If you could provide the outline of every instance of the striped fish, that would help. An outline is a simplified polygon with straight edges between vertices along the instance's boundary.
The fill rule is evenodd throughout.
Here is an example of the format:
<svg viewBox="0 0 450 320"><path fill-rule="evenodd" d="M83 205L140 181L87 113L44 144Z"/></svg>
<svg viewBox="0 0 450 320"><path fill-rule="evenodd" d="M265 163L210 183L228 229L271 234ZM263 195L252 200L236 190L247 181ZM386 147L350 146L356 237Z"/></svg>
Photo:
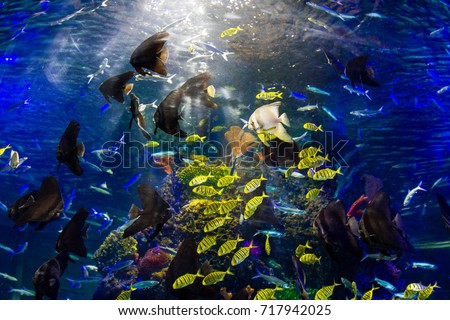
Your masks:
<svg viewBox="0 0 450 320"><path fill-rule="evenodd" d="M203 285L212 285L224 280L224 278L227 274L230 275L234 275L230 270L230 268L229 268L225 271L216 271L212 272L205 276L202 282Z"/></svg>
<svg viewBox="0 0 450 320"><path fill-rule="evenodd" d="M260 178L253 179L246 184L244 188L244 193L248 194L254 191L261 186L261 182L267 179L261 174Z"/></svg>
<svg viewBox="0 0 450 320"><path fill-rule="evenodd" d="M209 173L207 174L209 175L201 175L197 176L190 180L189 185L190 186L197 186L202 184L206 182L209 178L213 178L214 176Z"/></svg>
<svg viewBox="0 0 450 320"><path fill-rule="evenodd" d="M248 257L250 253L250 249L255 248L257 248L257 246L253 246L253 241L251 241L250 245L245 247L242 247L233 255L231 263L232 266L235 266L241 263Z"/></svg>
<svg viewBox="0 0 450 320"><path fill-rule="evenodd" d="M216 240L218 236L219 235L207 235L200 241L197 247L197 253L200 254L208 250L213 246L216 245Z"/></svg>
<svg viewBox="0 0 450 320"><path fill-rule="evenodd" d="M333 170L329 168L327 168L320 170L316 171L313 177L313 180L317 180L321 181L325 180L332 179L334 178L336 174L338 174L342 175L340 168L340 167L336 170Z"/></svg>
<svg viewBox="0 0 450 320"><path fill-rule="evenodd" d="M266 234L265 247L265 251L267 255L270 255L271 250L269 238L269 234Z"/></svg>
<svg viewBox="0 0 450 320"><path fill-rule="evenodd" d="M328 300L331 296L333 293L335 287L341 285L336 283L335 283L332 285L323 287L317 291L315 296L315 300Z"/></svg>
<svg viewBox="0 0 450 320"><path fill-rule="evenodd" d="M220 178L217 183L217 187L222 188L222 187L226 187L233 183L235 180L240 179L240 178L235 171L234 175L228 175Z"/></svg>
<svg viewBox="0 0 450 320"><path fill-rule="evenodd" d="M423 300L427 299L433 292L435 287L436 288L440 288L441 287L437 286L437 282L436 281L434 285L430 285L426 287L426 288L419 292L418 296L418 300Z"/></svg>
<svg viewBox="0 0 450 320"><path fill-rule="evenodd" d="M173 289L180 289L192 284L198 276L199 277L205 277L200 273L200 269L199 269L196 274L193 274L187 273L177 278L172 285Z"/></svg>
<svg viewBox="0 0 450 320"><path fill-rule="evenodd" d="M117 297L116 300L131 300L131 292L137 289L133 287L132 286L129 290L125 290L120 293Z"/></svg>
<svg viewBox="0 0 450 320"><path fill-rule="evenodd" d="M411 283L407 285L406 290L417 292L424 290L426 288L423 284L419 283Z"/></svg>
<svg viewBox="0 0 450 320"><path fill-rule="evenodd" d="M262 202L264 198L268 198L268 196L263 192L264 193L260 196L256 196L254 197L248 201L245 207L244 214L244 218L247 219L251 217L253 215L257 208Z"/></svg>
<svg viewBox="0 0 450 320"><path fill-rule="evenodd" d="M313 248L309 245L309 241L307 241L305 245L299 244L297 247L295 251L296 257L299 258L304 255L306 249L311 249Z"/></svg>
<svg viewBox="0 0 450 320"><path fill-rule="evenodd" d="M298 164L297 167L299 170L311 168L313 165L311 158L303 158L305 159L301 159Z"/></svg>
<svg viewBox="0 0 450 320"><path fill-rule="evenodd" d="M353 281L352 280L351 287L354 294L354 297L350 300L357 300L358 292L357 286L355 282Z"/></svg>
<svg viewBox="0 0 450 320"><path fill-rule="evenodd" d="M317 257L314 253L310 254L304 254L300 257L299 261L305 264L310 264L308 265L314 264L317 262L321 263L320 262L321 257Z"/></svg>
<svg viewBox="0 0 450 320"><path fill-rule="evenodd" d="M226 201L222 202L222 204L219 210L220 215L221 214L225 214L231 212L241 201L242 203L242 197L241 199L239 195L236 199Z"/></svg>
<svg viewBox="0 0 450 320"><path fill-rule="evenodd" d="M363 294L361 298L361 300L372 300L373 296L373 291L379 289L379 287L376 287L372 286L372 289L371 289Z"/></svg>
<svg viewBox="0 0 450 320"><path fill-rule="evenodd" d="M323 187L319 189L317 188L312 189L308 191L305 197L307 198L305 199L312 199L316 198L319 194L319 193L323 191Z"/></svg>
<svg viewBox="0 0 450 320"><path fill-rule="evenodd" d="M307 148L306 148L300 151L299 156L300 158L315 157L317 153L322 153L321 147L316 148L312 146Z"/></svg>
<svg viewBox="0 0 450 320"><path fill-rule="evenodd" d="M227 215L228 216L222 217L218 217L211 220L207 223L205 225L203 229L204 232L210 232L215 230L224 225L227 220L232 220L233 218Z"/></svg>
<svg viewBox="0 0 450 320"><path fill-rule="evenodd" d="M242 241L244 241L244 239L240 238L240 235L238 235L237 239L228 240L220 246L218 252L218 256L222 256L227 254L236 249L238 243Z"/></svg>
<svg viewBox="0 0 450 320"><path fill-rule="evenodd" d="M322 125L320 125L318 126L313 123L305 123L303 126L304 129L311 131L322 131L323 133Z"/></svg>
<svg viewBox="0 0 450 320"><path fill-rule="evenodd" d="M192 190L193 192L202 196L210 197L216 195L221 195L224 189L221 189L218 191L212 187L211 186L207 186L202 185L198 186L197 186Z"/></svg>
<svg viewBox="0 0 450 320"><path fill-rule="evenodd" d="M206 207L204 211L204 214L207 215L217 213L220 209L222 205L222 202L218 201L212 201L214 202L210 202Z"/></svg>
<svg viewBox="0 0 450 320"><path fill-rule="evenodd" d="M274 288L272 288L260 289L255 296L254 300L271 300L275 299L275 295L276 291L283 290L282 288L276 287Z"/></svg>

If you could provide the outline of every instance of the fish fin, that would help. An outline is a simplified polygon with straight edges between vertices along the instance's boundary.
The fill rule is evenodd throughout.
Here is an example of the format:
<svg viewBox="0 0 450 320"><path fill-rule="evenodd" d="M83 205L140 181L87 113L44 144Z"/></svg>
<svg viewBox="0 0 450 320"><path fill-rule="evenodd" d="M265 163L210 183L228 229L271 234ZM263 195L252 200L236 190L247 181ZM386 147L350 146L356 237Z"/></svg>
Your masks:
<svg viewBox="0 0 450 320"><path fill-rule="evenodd" d="M89 84L93 79L95 77L94 74L91 74L87 76L89 78L88 83Z"/></svg>
<svg viewBox="0 0 450 320"><path fill-rule="evenodd" d="M133 219L137 217L142 214L142 210L138 208L135 204L132 204L130 209L129 212L129 219Z"/></svg>
<svg viewBox="0 0 450 320"><path fill-rule="evenodd" d="M155 61L155 64L153 69L151 70L162 75L166 76L168 72L167 68L165 65L163 60L160 59L162 58L157 57Z"/></svg>
<svg viewBox="0 0 450 320"><path fill-rule="evenodd" d="M127 84L124 88L124 92L126 95L130 95L129 94L132 90L134 86L134 84Z"/></svg>
<svg viewBox="0 0 450 320"><path fill-rule="evenodd" d="M83 158L85 153L85 146L83 142L81 141L79 142L78 143L76 147L77 151L77 155Z"/></svg>
<svg viewBox="0 0 450 320"><path fill-rule="evenodd" d="M164 63L166 63L168 60L169 56L169 52L167 48L165 48L158 53L159 55L159 59Z"/></svg>
<svg viewBox="0 0 450 320"><path fill-rule="evenodd" d="M292 142L292 137L288 134L286 130L283 126L282 123L279 123L276 127L274 132L273 133L276 137L283 141L288 142Z"/></svg>
<svg viewBox="0 0 450 320"><path fill-rule="evenodd" d="M31 206L35 203L35 200L32 194L23 205L18 208L21 210Z"/></svg>
<svg viewBox="0 0 450 320"><path fill-rule="evenodd" d="M290 127L290 122L288 118L286 113L283 113L279 118L279 119L283 125L284 124L286 126Z"/></svg>

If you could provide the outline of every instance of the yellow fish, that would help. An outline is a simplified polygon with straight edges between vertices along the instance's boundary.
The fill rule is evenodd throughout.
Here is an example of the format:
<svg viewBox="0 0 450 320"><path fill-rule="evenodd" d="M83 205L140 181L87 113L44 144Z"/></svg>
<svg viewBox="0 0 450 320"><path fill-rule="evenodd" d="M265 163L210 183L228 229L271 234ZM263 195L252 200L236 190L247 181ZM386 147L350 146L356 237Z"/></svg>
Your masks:
<svg viewBox="0 0 450 320"><path fill-rule="evenodd" d="M297 247L295 251L296 257L299 258L304 255L306 249L311 249L313 248L309 245L309 241L307 241L305 245L299 244Z"/></svg>
<svg viewBox="0 0 450 320"><path fill-rule="evenodd" d="M203 285L212 285L224 280L224 278L227 274L230 275L234 275L230 270L230 268L229 268L225 271L216 271L212 272L205 276L202 282Z"/></svg>
<svg viewBox="0 0 450 320"><path fill-rule="evenodd" d="M322 22L311 17L308 17L307 20L319 26L325 28L323 29L328 29L328 26Z"/></svg>
<svg viewBox="0 0 450 320"><path fill-rule="evenodd" d="M266 178L261 174L260 178L253 179L246 184L244 188L244 193L250 193L254 191L261 186L261 182L265 180L267 180L267 178Z"/></svg>
<svg viewBox="0 0 450 320"><path fill-rule="evenodd" d="M373 296L373 291L379 289L379 287L376 287L372 286L372 289L371 289L363 294L361 298L361 300L372 300Z"/></svg>
<svg viewBox="0 0 450 320"><path fill-rule="evenodd" d="M315 170L313 168L309 168L307 171L307 176L312 179L313 179L314 173L315 175Z"/></svg>
<svg viewBox="0 0 450 320"><path fill-rule="evenodd" d="M300 160L297 167L299 170L306 169L313 167L313 164L311 158L304 158Z"/></svg>
<svg viewBox="0 0 450 320"><path fill-rule="evenodd" d="M198 276L199 277L203 277L205 276L200 273L200 269L199 269L196 274L193 274L187 273L181 276L176 279L172 286L174 290L175 289L180 289L192 284Z"/></svg>
<svg viewBox="0 0 450 320"><path fill-rule="evenodd" d="M241 263L248 257L250 253L250 249L254 248L258 248L255 246L253 246L253 241L251 241L250 245L245 247L241 247L233 256L231 261L231 265L234 266L235 266Z"/></svg>
<svg viewBox="0 0 450 320"><path fill-rule="evenodd" d="M211 186L207 186L199 185L201 186L197 186L192 190L193 192L202 196L210 197L216 195L221 195L224 189L221 189L218 191L212 187Z"/></svg>
<svg viewBox="0 0 450 320"><path fill-rule="evenodd" d="M228 175L220 178L217 183L217 187L221 188L224 187L225 187L233 183L236 179L240 179L240 178L235 171L234 175Z"/></svg>
<svg viewBox="0 0 450 320"><path fill-rule="evenodd" d="M311 157L315 157L317 154L318 153L322 153L321 147L316 148L312 146L307 148L306 148L300 151L299 156L301 158Z"/></svg>
<svg viewBox="0 0 450 320"><path fill-rule="evenodd" d="M236 249L238 243L242 241L244 241L244 239L240 238L240 235L238 235L237 239L228 240L220 246L218 252L218 256L222 256L227 254Z"/></svg>
<svg viewBox="0 0 450 320"><path fill-rule="evenodd" d="M207 174L209 175L201 175L197 176L190 180L189 185L190 186L197 186L204 183L209 179L207 178L212 178L215 176L211 175L211 172Z"/></svg>
<svg viewBox="0 0 450 320"><path fill-rule="evenodd" d="M11 148L11 146L9 143L6 147L2 148L0 148L0 156L2 156L6 150Z"/></svg>
<svg viewBox="0 0 450 320"><path fill-rule="evenodd" d="M320 262L321 257L317 257L314 253L310 254L304 254L300 257L299 261L305 264L315 264L317 262L321 263Z"/></svg>
<svg viewBox="0 0 450 320"><path fill-rule="evenodd" d="M195 135L191 135L187 137L186 138L186 142L190 143L200 141L200 142L204 142L204 141L206 137L207 136L204 136L202 137L197 134L193 134Z"/></svg>
<svg viewBox="0 0 450 320"><path fill-rule="evenodd" d="M243 29L238 26L239 27L235 27L229 28L225 30L221 33L221 36L222 38L228 36L232 36L236 34L237 34L238 31L242 31Z"/></svg>
<svg viewBox="0 0 450 320"><path fill-rule="evenodd" d="M269 234L266 234L265 247L265 251L267 255L270 255L271 249L269 238Z"/></svg>
<svg viewBox="0 0 450 320"><path fill-rule="evenodd" d="M333 293L335 287L341 285L336 283L335 283L332 285L323 287L317 291L315 296L315 300L328 300L331 296Z"/></svg>
<svg viewBox="0 0 450 320"><path fill-rule="evenodd" d="M307 198L305 199L312 199L316 198L319 194L319 193L323 191L323 187L319 188L321 189L315 188L308 191L305 197Z"/></svg>
<svg viewBox="0 0 450 320"><path fill-rule="evenodd" d="M282 98L282 93L281 91L271 92L262 91L256 95L257 100L258 99L265 100L273 100L277 98L283 99Z"/></svg>
<svg viewBox="0 0 450 320"><path fill-rule="evenodd" d="M131 292L137 289L131 286L129 290L125 290L120 293L117 297L116 300L130 300L131 298Z"/></svg>
<svg viewBox="0 0 450 320"><path fill-rule="evenodd" d="M341 169L340 166L337 170L333 170L329 168L327 168L316 171L313 177L314 180L322 181L325 180L332 179L334 178L336 174L338 174L342 175L341 171L339 170Z"/></svg>
<svg viewBox="0 0 450 320"><path fill-rule="evenodd" d="M239 195L236 199L234 199L222 202L222 204L219 210L220 215L221 214L225 214L230 212L236 207L238 203L242 202L242 200Z"/></svg>
<svg viewBox="0 0 450 320"><path fill-rule="evenodd" d="M264 199L269 197L263 192L262 196L256 196L249 200L246 205L245 207L244 214L244 218L247 219L251 217L254 213L258 207L262 202Z"/></svg>
<svg viewBox="0 0 450 320"><path fill-rule="evenodd" d="M303 126L304 129L311 131L319 131L323 132L322 125L317 126L313 123L305 123Z"/></svg>
<svg viewBox="0 0 450 320"><path fill-rule="evenodd" d="M426 288L419 292L418 296L418 300L424 300L428 298L433 292L435 288L439 288L441 287L437 286L437 282L436 281L434 285L430 285L426 287Z"/></svg>
<svg viewBox="0 0 450 320"><path fill-rule="evenodd" d="M213 85L209 85L206 89L206 93L209 94L207 95L213 98L215 97L215 95L216 91L214 86Z"/></svg>
<svg viewBox="0 0 450 320"><path fill-rule="evenodd" d="M213 231L224 225L227 220L232 220L233 218L227 215L228 216L222 217L218 217L211 220L207 223L205 225L203 229L205 233Z"/></svg>
<svg viewBox="0 0 450 320"><path fill-rule="evenodd" d="M149 141L145 144L143 145L146 147L152 148L157 147L160 145L159 142L155 141Z"/></svg>
<svg viewBox="0 0 450 320"><path fill-rule="evenodd" d="M324 156L326 157L318 156L311 158L312 166L313 167L318 167L322 166L325 162L331 162L328 157L328 155Z"/></svg>
<svg viewBox="0 0 450 320"><path fill-rule="evenodd" d="M215 132L214 133L223 131L224 130L228 127L225 126L214 126L211 130L211 132Z"/></svg>
<svg viewBox="0 0 450 320"><path fill-rule="evenodd" d="M277 287L273 288L272 290L272 288L260 289L255 296L254 300L271 300L275 299L275 292L284 289Z"/></svg>
<svg viewBox="0 0 450 320"><path fill-rule="evenodd" d="M220 209L222 205L222 202L218 201L211 201L206 207L204 211L204 214L207 215L217 213Z"/></svg>
<svg viewBox="0 0 450 320"><path fill-rule="evenodd" d="M216 245L217 242L216 242L218 235L207 235L200 241L197 247L197 253L200 254L208 250L213 246Z"/></svg>
<svg viewBox="0 0 450 320"><path fill-rule="evenodd" d="M358 291L356 283L353 281L351 284L354 295L354 297L350 300L357 300Z"/></svg>
<svg viewBox="0 0 450 320"><path fill-rule="evenodd" d="M201 162L204 163L202 162L206 162L210 159L207 156L203 155L192 154L190 158L195 161Z"/></svg>
<svg viewBox="0 0 450 320"><path fill-rule="evenodd" d="M211 202L209 200L205 199L191 199L188 204L182 207L187 211L193 212L194 211L198 211L198 207L201 206L207 205Z"/></svg>

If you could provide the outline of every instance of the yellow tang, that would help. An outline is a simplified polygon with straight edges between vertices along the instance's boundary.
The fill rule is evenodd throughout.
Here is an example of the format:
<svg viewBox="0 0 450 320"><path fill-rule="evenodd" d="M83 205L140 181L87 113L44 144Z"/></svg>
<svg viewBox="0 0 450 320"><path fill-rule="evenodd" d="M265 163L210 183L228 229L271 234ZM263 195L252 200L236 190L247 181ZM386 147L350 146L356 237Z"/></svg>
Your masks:
<svg viewBox="0 0 450 320"><path fill-rule="evenodd" d="M149 141L145 144L143 145L146 147L152 148L157 147L160 145L159 142L155 141Z"/></svg>
<svg viewBox="0 0 450 320"><path fill-rule="evenodd" d="M316 148L312 146L307 148L306 148L300 151L299 156L301 158L311 157L315 157L317 153L322 153L321 147Z"/></svg>
<svg viewBox="0 0 450 320"><path fill-rule="evenodd" d="M254 191L261 186L261 182L267 179L261 174L260 178L253 179L246 184L244 188L244 193L250 193Z"/></svg>
<svg viewBox="0 0 450 320"><path fill-rule="evenodd" d="M9 143L6 147L2 148L0 148L0 156L2 156L6 150L11 148L11 146Z"/></svg>
<svg viewBox="0 0 450 320"><path fill-rule="evenodd" d="M323 287L317 291L315 296L315 300L328 300L331 295L333 294L334 288L335 287L341 285L339 284L335 283L332 285Z"/></svg>
<svg viewBox="0 0 450 320"><path fill-rule="evenodd" d="M217 213L220 209L222 205L222 202L218 201L211 201L206 207L204 211L204 214L207 215L215 213Z"/></svg>
<svg viewBox="0 0 450 320"><path fill-rule="evenodd" d="M207 136L204 136L202 137L197 134L193 134L195 135L191 135L187 137L186 138L186 142L192 143L190 142L195 142L199 141L204 142L204 141L206 137Z"/></svg>
<svg viewBox="0 0 450 320"><path fill-rule="evenodd" d="M202 196L210 197L214 195L221 195L223 191L223 189L220 189L218 192L217 190L210 186L205 186L201 185L196 187L192 190L193 192Z"/></svg>
<svg viewBox="0 0 450 320"><path fill-rule="evenodd" d="M323 191L323 187L319 188L321 189L315 188L308 191L305 197L307 198L305 199L312 199L316 198L319 194L319 193Z"/></svg>
<svg viewBox="0 0 450 320"><path fill-rule="evenodd" d="M379 289L379 287L376 287L372 286L372 289L371 289L363 294L361 298L361 300L372 300L373 296L373 291Z"/></svg>
<svg viewBox="0 0 450 320"><path fill-rule="evenodd" d="M269 234L266 234L265 247L265 251L267 255L270 255L271 249L269 238Z"/></svg>
<svg viewBox="0 0 450 320"><path fill-rule="evenodd" d="M295 251L296 257L299 258L304 255L306 249L311 249L313 248L309 245L309 241L307 241L305 245L299 244L297 247Z"/></svg>
<svg viewBox="0 0 450 320"><path fill-rule="evenodd" d="M297 167L299 170L311 168L313 165L312 160L309 158L305 158L301 160L300 160Z"/></svg>
<svg viewBox="0 0 450 320"><path fill-rule="evenodd" d="M247 219L251 217L253 215L257 208L262 202L264 198L268 198L268 196L263 192L262 196L256 196L249 200L246 205L245 207L244 214L244 218Z"/></svg>
<svg viewBox="0 0 450 320"><path fill-rule="evenodd" d="M437 282L436 281L434 285L430 285L426 287L426 288L419 292L418 296L418 300L424 300L428 298L433 292L434 288L439 288L441 287L437 286Z"/></svg>
<svg viewBox="0 0 450 320"><path fill-rule="evenodd" d="M233 218L227 215L228 216L222 217L218 217L211 220L207 223L205 225L203 229L205 233L213 231L222 226L225 224L226 220L232 220Z"/></svg>
<svg viewBox="0 0 450 320"><path fill-rule="evenodd" d="M225 271L216 271L212 272L205 276L202 282L203 285L212 285L224 280L224 278L227 274L230 275L234 275L230 270L230 268L229 268Z"/></svg>
<svg viewBox="0 0 450 320"><path fill-rule="evenodd" d="M241 263L248 257L250 253L250 249L254 248L258 248L255 246L253 246L253 241L251 241L250 245L245 247L240 248L233 256L232 258L231 265L234 266L235 266Z"/></svg>
<svg viewBox="0 0 450 320"><path fill-rule="evenodd" d="M274 92L270 92L262 91L256 95L257 100L258 99L265 100L273 100L277 98L283 99L282 98L282 92L280 91Z"/></svg>
<svg viewBox="0 0 450 320"><path fill-rule="evenodd" d="M235 27L229 28L225 30L221 33L221 36L222 38L226 36L230 36L235 35L238 31L242 31L243 29L238 26L239 27Z"/></svg>
<svg viewBox="0 0 450 320"><path fill-rule="evenodd" d="M244 239L240 238L240 235L238 235L237 239L228 240L220 246L218 252L218 256L222 256L227 254L236 249L238 243L242 241L244 241Z"/></svg>
<svg viewBox="0 0 450 320"><path fill-rule="evenodd" d="M304 254L300 257L299 261L305 264L315 264L317 262L321 263L320 262L321 257L317 257L314 253L310 254Z"/></svg>
<svg viewBox="0 0 450 320"><path fill-rule="evenodd" d="M283 290L282 288L276 287L275 288L271 289L273 288L260 289L255 296L254 300L273 300L276 291Z"/></svg>
<svg viewBox="0 0 450 320"><path fill-rule="evenodd" d="M221 188L224 187L225 187L233 183L236 179L240 179L240 178L235 171L234 175L228 175L220 178L217 183L217 187Z"/></svg>
<svg viewBox="0 0 450 320"><path fill-rule="evenodd" d="M190 180L189 185L190 186L196 186L205 183L209 178L213 178L214 176L209 173L207 174L209 175L201 175L197 176Z"/></svg>
<svg viewBox="0 0 450 320"><path fill-rule="evenodd" d="M131 298L131 292L137 289L131 286L129 290L125 290L120 293L117 297L116 300L130 300Z"/></svg>
<svg viewBox="0 0 450 320"><path fill-rule="evenodd" d="M207 235L200 241L197 247L197 253L200 254L208 250L213 246L216 245L216 240L218 236L219 235Z"/></svg>
<svg viewBox="0 0 450 320"><path fill-rule="evenodd" d="M180 289L192 284L198 276L199 277L203 277L205 276L200 273L200 269L199 269L196 274L193 274L187 273L177 278L174 282L172 286L173 289Z"/></svg>
<svg viewBox="0 0 450 320"><path fill-rule="evenodd" d="M340 166L337 170L333 170L329 168L327 168L316 171L313 177L314 180L322 181L325 180L332 179L334 178L336 174L338 174L342 175L341 171L339 170L341 169Z"/></svg>
<svg viewBox="0 0 450 320"><path fill-rule="evenodd" d="M239 195L236 199L234 199L222 202L222 204L219 210L220 215L221 214L225 214L230 212L236 207L238 203L242 202L242 200Z"/></svg>
<svg viewBox="0 0 450 320"><path fill-rule="evenodd" d="M303 126L304 129L311 131L319 131L323 132L322 125L317 126L313 123L305 123Z"/></svg>

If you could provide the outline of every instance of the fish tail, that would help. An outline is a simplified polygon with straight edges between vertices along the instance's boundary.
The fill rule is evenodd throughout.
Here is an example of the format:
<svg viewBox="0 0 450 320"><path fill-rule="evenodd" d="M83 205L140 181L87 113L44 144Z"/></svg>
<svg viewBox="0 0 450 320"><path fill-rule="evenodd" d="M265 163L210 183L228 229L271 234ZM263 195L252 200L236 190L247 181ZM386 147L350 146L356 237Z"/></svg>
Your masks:
<svg viewBox="0 0 450 320"><path fill-rule="evenodd" d="M320 125L318 126L316 132L317 130L323 132L322 125Z"/></svg>
<svg viewBox="0 0 450 320"><path fill-rule="evenodd" d="M286 113L283 113L279 118L280 122L289 127L290 127L290 122L288 118Z"/></svg>
<svg viewBox="0 0 450 320"><path fill-rule="evenodd" d="M94 74L91 74L87 76L89 78L88 83L89 84L95 76Z"/></svg>

